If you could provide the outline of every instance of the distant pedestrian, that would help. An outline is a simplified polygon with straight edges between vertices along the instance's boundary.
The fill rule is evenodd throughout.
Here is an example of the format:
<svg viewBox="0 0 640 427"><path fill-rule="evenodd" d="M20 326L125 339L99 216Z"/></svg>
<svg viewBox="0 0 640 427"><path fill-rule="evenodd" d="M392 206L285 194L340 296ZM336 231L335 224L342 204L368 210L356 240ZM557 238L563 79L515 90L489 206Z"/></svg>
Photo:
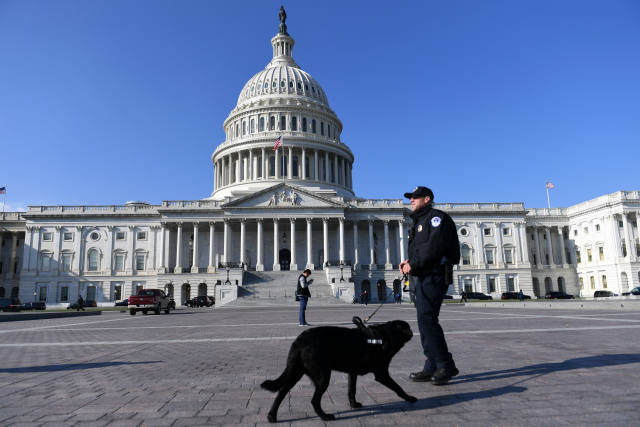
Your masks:
<svg viewBox="0 0 640 427"><path fill-rule="evenodd" d="M81 311L79 310L85 311L84 305L84 301L81 295L79 295L77 301L77 311Z"/></svg>
<svg viewBox="0 0 640 427"><path fill-rule="evenodd" d="M518 297L519 301L523 301L524 300L524 296L522 291L520 288L518 295Z"/></svg>
<svg viewBox="0 0 640 427"><path fill-rule="evenodd" d="M366 289L365 289L361 292L360 299L361 304L367 305L368 303L369 297L368 293Z"/></svg>
<svg viewBox="0 0 640 427"><path fill-rule="evenodd" d="M461 298L460 302L462 303L463 302L467 302L467 294L464 290L461 294Z"/></svg>
<svg viewBox="0 0 640 427"><path fill-rule="evenodd" d="M311 280L306 279L312 274L309 269L305 269L301 275L298 278L296 293L296 295L300 303L299 316L299 326L310 326L306 321L305 314L308 300L311 295L309 289L309 285L311 284Z"/></svg>

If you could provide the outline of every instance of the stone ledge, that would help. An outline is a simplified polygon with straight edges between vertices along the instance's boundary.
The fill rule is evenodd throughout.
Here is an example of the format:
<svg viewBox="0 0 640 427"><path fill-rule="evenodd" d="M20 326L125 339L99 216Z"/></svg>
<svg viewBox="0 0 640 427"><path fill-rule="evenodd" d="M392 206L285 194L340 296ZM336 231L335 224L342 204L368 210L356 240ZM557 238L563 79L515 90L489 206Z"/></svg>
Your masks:
<svg viewBox="0 0 640 427"><path fill-rule="evenodd" d="M63 312L42 312L20 313L22 312L14 313L0 313L0 322L20 321L29 320L35 320L59 318L74 317L80 317L101 315L103 313L99 310L91 310L93 311L79 312L75 311Z"/></svg>

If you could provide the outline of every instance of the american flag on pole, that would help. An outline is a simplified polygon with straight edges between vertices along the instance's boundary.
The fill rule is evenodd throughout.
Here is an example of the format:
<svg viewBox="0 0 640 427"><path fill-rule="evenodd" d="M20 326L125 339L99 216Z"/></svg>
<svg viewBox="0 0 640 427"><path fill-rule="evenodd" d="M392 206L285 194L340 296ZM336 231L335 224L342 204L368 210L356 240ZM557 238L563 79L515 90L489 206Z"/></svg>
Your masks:
<svg viewBox="0 0 640 427"><path fill-rule="evenodd" d="M6 194L6 187L0 187L0 194Z"/></svg>
<svg viewBox="0 0 640 427"><path fill-rule="evenodd" d="M546 183L546 187L547 189L551 189L555 188L554 184L552 182L548 181Z"/></svg>
<svg viewBox="0 0 640 427"><path fill-rule="evenodd" d="M279 136L275 141L273 149L275 151L280 147L283 145L283 140L282 136Z"/></svg>

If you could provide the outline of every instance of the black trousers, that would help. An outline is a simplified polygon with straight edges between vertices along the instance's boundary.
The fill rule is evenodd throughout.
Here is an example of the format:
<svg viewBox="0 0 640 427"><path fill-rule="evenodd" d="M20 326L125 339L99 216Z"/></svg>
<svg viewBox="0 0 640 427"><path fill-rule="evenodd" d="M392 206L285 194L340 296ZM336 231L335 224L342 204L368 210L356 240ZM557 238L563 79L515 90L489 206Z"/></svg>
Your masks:
<svg viewBox="0 0 640 427"><path fill-rule="evenodd" d="M448 285L445 281L445 277L444 272L420 276L412 276L415 285L417 318L420 334L421 342L426 360L424 366L424 371L431 371L438 368L450 368L455 366L451 353L449 353L448 348L441 325L439 323L439 313Z"/></svg>

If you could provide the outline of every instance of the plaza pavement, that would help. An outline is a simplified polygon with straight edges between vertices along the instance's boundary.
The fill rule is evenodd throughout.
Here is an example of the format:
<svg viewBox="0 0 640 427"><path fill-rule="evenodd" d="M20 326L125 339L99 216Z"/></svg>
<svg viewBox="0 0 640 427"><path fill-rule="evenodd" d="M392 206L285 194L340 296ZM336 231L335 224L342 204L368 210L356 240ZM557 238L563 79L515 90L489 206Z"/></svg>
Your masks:
<svg viewBox="0 0 640 427"><path fill-rule="evenodd" d="M271 306L181 310L160 316L112 312L90 317L7 322L0 323L0 426L53 426L57 425L128 426L266 425L266 414L275 395L258 387L263 380L277 377L284 368L289 345L302 330L297 324L297 307ZM358 378L357 399L365 405L359 410L350 409L347 400L347 375L335 371L322 403L325 411L336 414L337 421L324 423L316 415L309 402L314 389L306 376L292 391L279 410L279 425L311 426L456 425L472 426L585 425L640 425L640 312L513 309L444 305L440 318L461 374L444 387L408 381L408 375L423 364L418 335L392 360L391 375L407 392L419 398L416 404L405 403L369 375ZM344 305L316 306L311 299L306 318L313 325L343 325L349 327L352 315L368 316L376 306ZM405 304L384 306L372 320L407 319L417 335L414 307Z"/></svg>

